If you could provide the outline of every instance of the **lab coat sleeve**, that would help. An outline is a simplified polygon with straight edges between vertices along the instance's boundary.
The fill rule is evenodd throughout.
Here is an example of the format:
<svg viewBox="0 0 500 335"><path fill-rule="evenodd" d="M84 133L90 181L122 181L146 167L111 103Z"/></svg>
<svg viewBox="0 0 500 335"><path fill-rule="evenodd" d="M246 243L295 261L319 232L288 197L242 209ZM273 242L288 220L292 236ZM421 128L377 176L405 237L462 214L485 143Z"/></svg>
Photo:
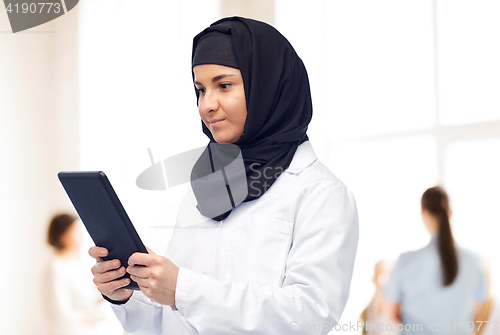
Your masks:
<svg viewBox="0 0 500 335"><path fill-rule="evenodd" d="M199 334L285 334L295 331L304 331L310 334L327 334L339 320L348 298L358 238L358 220L355 200L350 191L340 182L327 181L317 185L304 195L304 200L297 214L292 243L286 263L285 278L282 286L261 286L256 281L234 282L221 282L209 276L181 267L178 276L175 298L178 311Z"/></svg>
<svg viewBox="0 0 500 335"><path fill-rule="evenodd" d="M162 305L153 302L140 291L134 291L134 292L130 299L125 304L119 305L111 304L112 309L125 330L131 333L137 333L145 335L161 335L162 321Z"/></svg>

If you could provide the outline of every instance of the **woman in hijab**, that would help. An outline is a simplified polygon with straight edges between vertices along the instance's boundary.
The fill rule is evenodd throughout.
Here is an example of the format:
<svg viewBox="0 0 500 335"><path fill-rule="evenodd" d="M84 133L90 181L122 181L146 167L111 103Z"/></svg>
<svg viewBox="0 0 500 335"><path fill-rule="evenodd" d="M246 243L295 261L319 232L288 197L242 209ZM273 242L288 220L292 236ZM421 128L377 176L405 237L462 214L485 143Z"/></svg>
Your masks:
<svg viewBox="0 0 500 335"><path fill-rule="evenodd" d="M273 27L262 22L238 17L220 19L194 38L192 63L193 77L203 131L211 141L193 168L191 188L180 206L176 226L164 257L153 254L133 254L126 265L115 261L102 261L101 257L107 255L107 249L92 247L89 253L98 261L93 270L95 283L102 294L108 300L125 330L133 333L156 334L284 334L295 330L326 335L339 320L348 296L358 238L358 221L354 198L346 186L317 160L306 133L312 114L312 105L308 79L304 65L287 40ZM119 279L127 271L142 291L124 290L130 279Z"/></svg>

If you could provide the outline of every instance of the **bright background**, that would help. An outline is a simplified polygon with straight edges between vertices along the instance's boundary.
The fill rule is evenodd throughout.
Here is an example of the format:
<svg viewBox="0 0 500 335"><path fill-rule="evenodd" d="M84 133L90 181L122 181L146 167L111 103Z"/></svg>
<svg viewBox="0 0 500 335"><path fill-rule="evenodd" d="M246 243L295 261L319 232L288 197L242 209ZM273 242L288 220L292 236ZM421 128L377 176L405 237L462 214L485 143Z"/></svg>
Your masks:
<svg viewBox="0 0 500 335"><path fill-rule="evenodd" d="M500 2L496 0L233 0L173 1L85 0L69 13L52 22L12 35L6 13L0 9L0 173L3 182L0 191L0 242L3 258L0 285L4 290L0 313L2 334L43 334L44 322L37 279L49 254L44 235L52 213L72 208L55 175L62 170L105 170L145 243L160 254L168 243L178 202L185 188L180 187L164 192L144 191L134 186L136 177L151 164L146 148L151 148L155 161L205 144L191 81L190 57L193 36L222 16L240 15L270 22L287 37L305 63L310 79L315 113L308 133L317 155L356 195L360 221L360 240L349 301L340 323L355 322L373 295L372 273L377 260L395 260L399 253L423 247L430 239L420 219L419 199L427 188L440 183L448 190L454 212L452 222L456 242L481 254L490 263L494 288L500 286L499 238L500 210L500 43ZM122 334L112 317L102 328L104 334Z"/></svg>

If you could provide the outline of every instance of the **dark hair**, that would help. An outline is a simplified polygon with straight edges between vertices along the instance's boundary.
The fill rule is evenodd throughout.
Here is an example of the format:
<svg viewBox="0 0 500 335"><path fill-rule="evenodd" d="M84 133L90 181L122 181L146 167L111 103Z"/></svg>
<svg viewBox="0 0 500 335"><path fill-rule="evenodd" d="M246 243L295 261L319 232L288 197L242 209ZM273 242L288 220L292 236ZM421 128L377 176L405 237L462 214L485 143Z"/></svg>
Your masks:
<svg viewBox="0 0 500 335"><path fill-rule="evenodd" d="M427 189L422 196L421 202L422 208L428 211L439 220L438 235L438 247L441 261L441 265L443 272L443 285L446 286L451 285L455 279L458 273L458 257L452 233L448 215L449 209L449 202L447 192L441 187L437 186Z"/></svg>
<svg viewBox="0 0 500 335"><path fill-rule="evenodd" d="M47 240L49 244L58 250L62 250L66 247L61 240L62 235L70 228L77 218L76 216L69 214L59 214L54 216L50 223L48 230Z"/></svg>

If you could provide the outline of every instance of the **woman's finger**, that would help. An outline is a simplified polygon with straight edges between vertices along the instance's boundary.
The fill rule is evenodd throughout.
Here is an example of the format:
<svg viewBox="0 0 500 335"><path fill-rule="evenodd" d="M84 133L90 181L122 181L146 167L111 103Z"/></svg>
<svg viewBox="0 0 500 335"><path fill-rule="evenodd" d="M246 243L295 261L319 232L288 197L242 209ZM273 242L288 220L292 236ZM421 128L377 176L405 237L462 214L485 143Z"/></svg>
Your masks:
<svg viewBox="0 0 500 335"><path fill-rule="evenodd" d="M113 271L109 271L101 274L97 274L94 278L94 283L96 284L100 284L109 282L117 279L123 276L126 272L124 267L122 267L118 269Z"/></svg>
<svg viewBox="0 0 500 335"><path fill-rule="evenodd" d="M140 265L151 266L154 261L156 257L156 255L151 254L147 254L139 252L136 252L129 257L128 264L132 266L136 265Z"/></svg>
<svg viewBox="0 0 500 335"><path fill-rule="evenodd" d="M130 278L134 281L140 286L146 288L148 288L148 279L138 277L134 275L130 275Z"/></svg>
<svg viewBox="0 0 500 335"><path fill-rule="evenodd" d="M125 278L123 279L117 280L97 285L98 291L108 296L112 294L115 290L122 288L130 283L130 279L129 278Z"/></svg>
<svg viewBox="0 0 500 335"><path fill-rule="evenodd" d="M94 258L98 261L102 261L102 257L104 257L108 255L108 251L106 248L95 246L94 246L90 248L88 252L90 256Z"/></svg>
<svg viewBox="0 0 500 335"><path fill-rule="evenodd" d="M126 270L129 274L142 278L147 279L151 270L149 268L142 266L128 266Z"/></svg>
<svg viewBox="0 0 500 335"><path fill-rule="evenodd" d="M107 272L111 270L118 269L120 266L120 261L116 259L114 260L98 262L94 267L95 271L93 270L94 275L95 274L102 274Z"/></svg>

